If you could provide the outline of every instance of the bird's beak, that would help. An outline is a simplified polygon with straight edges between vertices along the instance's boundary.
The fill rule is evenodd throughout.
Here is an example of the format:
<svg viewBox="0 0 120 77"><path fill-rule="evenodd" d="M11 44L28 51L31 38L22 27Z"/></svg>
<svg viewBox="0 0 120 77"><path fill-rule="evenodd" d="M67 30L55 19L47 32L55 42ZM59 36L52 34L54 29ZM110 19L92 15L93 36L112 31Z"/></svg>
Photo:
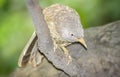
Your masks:
<svg viewBox="0 0 120 77"><path fill-rule="evenodd" d="M87 46L83 38L80 38L76 40L80 43L87 49Z"/></svg>

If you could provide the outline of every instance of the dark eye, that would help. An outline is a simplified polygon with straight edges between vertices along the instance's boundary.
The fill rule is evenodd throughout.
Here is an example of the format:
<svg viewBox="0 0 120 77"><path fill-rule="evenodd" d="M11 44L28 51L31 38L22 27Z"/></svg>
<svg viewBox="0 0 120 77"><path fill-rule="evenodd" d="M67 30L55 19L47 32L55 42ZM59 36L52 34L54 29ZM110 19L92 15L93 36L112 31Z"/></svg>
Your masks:
<svg viewBox="0 0 120 77"><path fill-rule="evenodd" d="M73 34L70 35L73 36Z"/></svg>

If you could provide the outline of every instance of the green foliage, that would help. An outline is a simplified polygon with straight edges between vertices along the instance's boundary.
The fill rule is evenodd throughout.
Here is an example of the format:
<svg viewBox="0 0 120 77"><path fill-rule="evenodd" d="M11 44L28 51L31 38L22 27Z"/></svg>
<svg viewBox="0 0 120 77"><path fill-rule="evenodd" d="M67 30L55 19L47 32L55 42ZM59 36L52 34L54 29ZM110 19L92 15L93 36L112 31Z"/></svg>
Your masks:
<svg viewBox="0 0 120 77"><path fill-rule="evenodd" d="M17 65L17 61L20 54L20 53L24 47L29 38L32 34L34 28L33 27L32 21L29 14L27 8L26 10L25 0L0 0L0 77L4 77L6 76L13 71L13 70ZM58 3L62 4L67 5L73 8L79 13L80 17L82 23L85 28L93 26L97 26L100 25L120 19L120 9L119 11L120 0L40 0L40 5L44 8L52 4Z"/></svg>
<svg viewBox="0 0 120 77"><path fill-rule="evenodd" d="M0 29L0 60L1 58L0 62L1 60L0 65L0 72L1 74L10 73L17 64L18 57L24 46L26 42L32 33L34 28L33 29L32 23L33 22L28 19L30 19L27 14L26 14L23 12L17 12L15 13L8 13L7 17L1 22Z"/></svg>
<svg viewBox="0 0 120 77"><path fill-rule="evenodd" d="M6 0L0 0L0 8L3 8L6 2Z"/></svg>

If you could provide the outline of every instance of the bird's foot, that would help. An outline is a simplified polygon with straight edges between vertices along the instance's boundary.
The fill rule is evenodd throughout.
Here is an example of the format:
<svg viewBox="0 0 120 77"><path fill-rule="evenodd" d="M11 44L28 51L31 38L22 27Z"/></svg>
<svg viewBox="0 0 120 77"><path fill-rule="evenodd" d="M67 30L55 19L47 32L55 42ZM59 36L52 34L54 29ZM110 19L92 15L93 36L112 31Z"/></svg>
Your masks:
<svg viewBox="0 0 120 77"><path fill-rule="evenodd" d="M66 55L67 59L67 65L71 64L69 63L72 62L72 57L68 54Z"/></svg>
<svg viewBox="0 0 120 77"><path fill-rule="evenodd" d="M71 61L72 63L72 57L70 55L68 50L63 46L61 47L67 59L67 64L68 66Z"/></svg>

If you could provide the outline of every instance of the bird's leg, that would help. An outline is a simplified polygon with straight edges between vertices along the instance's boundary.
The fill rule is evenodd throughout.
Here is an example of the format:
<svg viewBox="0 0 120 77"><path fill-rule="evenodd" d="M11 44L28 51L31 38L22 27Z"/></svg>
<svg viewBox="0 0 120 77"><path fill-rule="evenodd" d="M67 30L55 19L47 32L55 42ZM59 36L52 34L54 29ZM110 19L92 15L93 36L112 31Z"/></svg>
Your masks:
<svg viewBox="0 0 120 77"><path fill-rule="evenodd" d="M68 56L69 52L64 46L61 46L61 48L66 56L67 54Z"/></svg>
<svg viewBox="0 0 120 77"><path fill-rule="evenodd" d="M56 41L53 41L54 46L53 50L54 48L54 51L55 53L58 46L58 44L56 44Z"/></svg>
<svg viewBox="0 0 120 77"><path fill-rule="evenodd" d="M72 61L72 57L70 56L69 52L65 46L67 45L65 44L61 44L60 47L63 51L67 58L68 57L69 58L68 63L68 64Z"/></svg>

